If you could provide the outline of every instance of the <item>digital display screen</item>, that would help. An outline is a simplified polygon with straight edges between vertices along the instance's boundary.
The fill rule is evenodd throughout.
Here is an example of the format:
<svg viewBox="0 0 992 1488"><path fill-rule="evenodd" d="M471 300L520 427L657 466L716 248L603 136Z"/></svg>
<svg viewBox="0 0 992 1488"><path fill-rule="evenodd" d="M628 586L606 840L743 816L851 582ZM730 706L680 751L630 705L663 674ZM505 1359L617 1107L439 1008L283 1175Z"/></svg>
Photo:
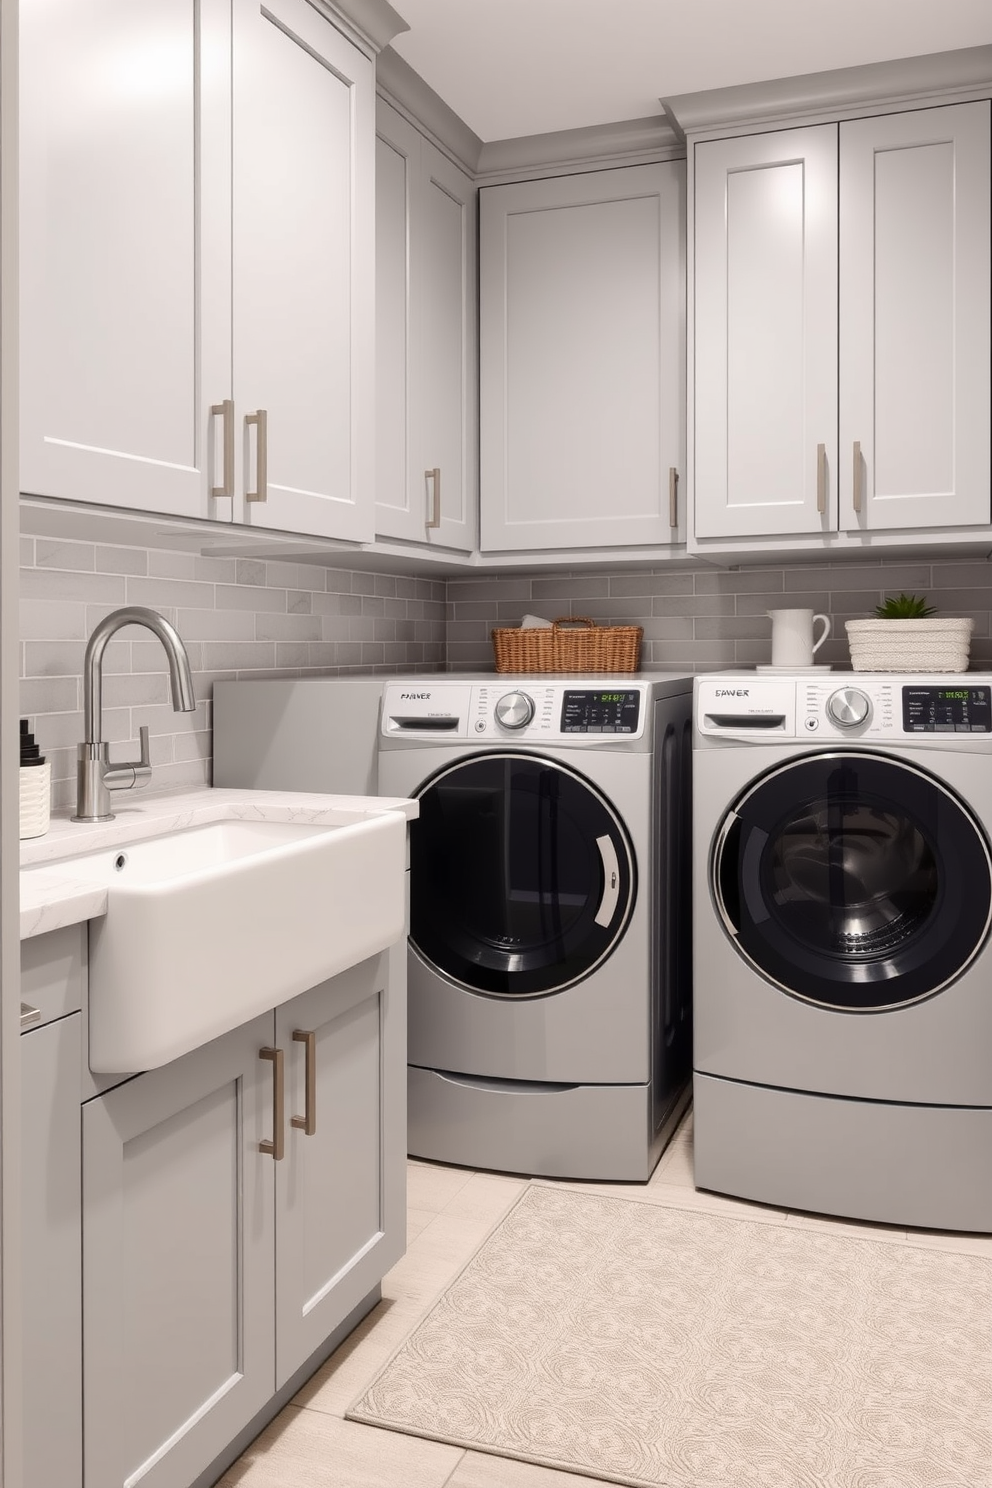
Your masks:
<svg viewBox="0 0 992 1488"><path fill-rule="evenodd" d="M903 718L904 731L912 733L992 733L992 690L987 687L960 687L950 688L905 686L902 690Z"/></svg>
<svg viewBox="0 0 992 1488"><path fill-rule="evenodd" d="M629 734L637 731L640 713L640 693L635 691L568 690L563 695L561 722L561 733Z"/></svg>

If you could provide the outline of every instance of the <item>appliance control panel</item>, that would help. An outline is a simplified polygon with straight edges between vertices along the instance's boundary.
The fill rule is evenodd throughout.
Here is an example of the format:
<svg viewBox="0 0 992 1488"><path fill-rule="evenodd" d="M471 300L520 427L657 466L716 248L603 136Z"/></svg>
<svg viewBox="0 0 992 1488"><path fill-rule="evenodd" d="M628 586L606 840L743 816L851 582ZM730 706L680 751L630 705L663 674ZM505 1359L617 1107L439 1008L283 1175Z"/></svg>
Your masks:
<svg viewBox="0 0 992 1488"><path fill-rule="evenodd" d="M696 678L695 719L697 734L706 737L724 736L756 743L805 738L812 742L848 740L888 741L913 739L921 743L945 744L985 738L992 740L992 675L972 673L955 675L838 673L810 675L756 676L741 672Z"/></svg>
<svg viewBox="0 0 992 1488"><path fill-rule="evenodd" d="M550 681L541 676L497 676L490 681L462 682L431 679L428 683L387 682L383 695L381 731L384 736L461 740L496 743L504 741L589 744L638 739L646 732L649 683L579 677Z"/></svg>

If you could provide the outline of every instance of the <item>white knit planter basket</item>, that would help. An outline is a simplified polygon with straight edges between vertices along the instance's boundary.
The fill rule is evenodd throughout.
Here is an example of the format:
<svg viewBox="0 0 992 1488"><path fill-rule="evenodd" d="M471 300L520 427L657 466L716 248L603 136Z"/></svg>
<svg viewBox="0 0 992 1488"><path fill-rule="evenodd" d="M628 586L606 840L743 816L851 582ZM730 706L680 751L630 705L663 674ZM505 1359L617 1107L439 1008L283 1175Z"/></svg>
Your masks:
<svg viewBox="0 0 992 1488"><path fill-rule="evenodd" d="M970 639L974 622L971 618L949 619L874 619L845 621L853 670L869 672L965 672L969 665Z"/></svg>
<svg viewBox="0 0 992 1488"><path fill-rule="evenodd" d="M43 835L48 831L50 822L51 768L50 760L38 765L21 767L19 771L20 792L19 811L20 839L27 839Z"/></svg>

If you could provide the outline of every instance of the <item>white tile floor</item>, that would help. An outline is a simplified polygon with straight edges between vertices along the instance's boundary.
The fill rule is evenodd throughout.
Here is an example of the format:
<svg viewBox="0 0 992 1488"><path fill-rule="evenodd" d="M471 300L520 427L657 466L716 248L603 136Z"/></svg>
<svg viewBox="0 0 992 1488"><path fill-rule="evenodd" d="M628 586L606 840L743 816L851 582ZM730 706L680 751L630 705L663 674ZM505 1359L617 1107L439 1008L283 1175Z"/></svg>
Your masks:
<svg viewBox="0 0 992 1488"><path fill-rule="evenodd" d="M526 1180L413 1161L409 1165L407 1253L384 1280L382 1301L221 1480L217 1488L582 1488L590 1479L345 1421L344 1412L457 1274L526 1185ZM748 1215L752 1219L816 1227L992 1256L992 1236L968 1236L839 1221L809 1214L793 1213L695 1191L692 1174L692 1116L689 1112L648 1184L568 1185L646 1202Z"/></svg>

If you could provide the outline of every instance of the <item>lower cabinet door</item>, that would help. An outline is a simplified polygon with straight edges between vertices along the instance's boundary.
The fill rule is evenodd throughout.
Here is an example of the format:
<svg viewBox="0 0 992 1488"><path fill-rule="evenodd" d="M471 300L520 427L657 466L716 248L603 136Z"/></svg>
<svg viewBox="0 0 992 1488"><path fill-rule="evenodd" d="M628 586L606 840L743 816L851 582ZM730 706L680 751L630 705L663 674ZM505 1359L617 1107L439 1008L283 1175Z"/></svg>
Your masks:
<svg viewBox="0 0 992 1488"><path fill-rule="evenodd" d="M23 1323L22 1386L24 1439L23 1488L82 1488L81 1272L80 1265L79 1073L81 1065L81 1015L75 1013L20 1035L22 1102L22 1289Z"/></svg>
<svg viewBox="0 0 992 1488"><path fill-rule="evenodd" d="M187 1488L274 1393L274 1248L272 1159L258 1144L273 1137L273 1064L260 1060L259 1050L271 1044L272 1014L267 1014L160 1070L148 1071L83 1107L83 1232L84 1464L86 1485L107 1488L140 1482L143 1488Z"/></svg>
<svg viewBox="0 0 992 1488"><path fill-rule="evenodd" d="M399 1156L405 1174L405 1115L393 1114L391 1090L404 1090L403 1070L391 1068L406 1045L402 1017L402 982L394 994L389 980L390 953L382 953L316 987L276 1010L276 1045L286 1050L286 1159L276 1165L277 1253L276 1292L276 1385L280 1388L379 1281L405 1247L404 1178L400 1179L399 1205L394 1194L397 1137L403 1145ZM388 999L394 995L401 1005L393 1019Z"/></svg>

